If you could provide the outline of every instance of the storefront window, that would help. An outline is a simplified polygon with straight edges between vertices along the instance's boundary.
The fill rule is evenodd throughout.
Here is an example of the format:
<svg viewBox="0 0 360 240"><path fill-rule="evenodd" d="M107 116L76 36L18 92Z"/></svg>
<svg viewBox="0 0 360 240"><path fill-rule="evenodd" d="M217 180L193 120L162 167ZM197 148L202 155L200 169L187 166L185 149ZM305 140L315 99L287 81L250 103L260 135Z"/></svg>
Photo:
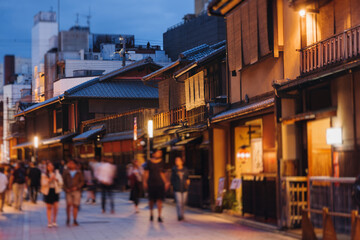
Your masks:
<svg viewBox="0 0 360 240"><path fill-rule="evenodd" d="M262 137L262 130L263 126L262 119L257 119L250 121L246 122L242 125L235 128L234 136L235 144L234 142L235 150L235 164L238 176L240 177L242 173L258 173L263 171L263 160Z"/></svg>

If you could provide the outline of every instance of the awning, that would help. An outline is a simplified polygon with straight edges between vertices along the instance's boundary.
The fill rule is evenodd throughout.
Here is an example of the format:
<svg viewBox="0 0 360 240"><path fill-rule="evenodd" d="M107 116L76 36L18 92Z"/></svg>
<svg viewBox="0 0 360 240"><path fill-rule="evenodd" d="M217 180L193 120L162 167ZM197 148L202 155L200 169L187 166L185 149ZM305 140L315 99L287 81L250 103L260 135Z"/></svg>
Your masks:
<svg viewBox="0 0 360 240"><path fill-rule="evenodd" d="M154 149L159 149L166 148L166 147L175 145L175 144L180 140L176 138L174 139L173 139L167 142L161 143L158 144L153 146Z"/></svg>
<svg viewBox="0 0 360 240"><path fill-rule="evenodd" d="M296 122L301 121L313 120L313 119L329 117L336 116L337 112L337 108L336 107L332 107L332 108L325 109L318 111L301 113L296 115L284 118L281 118L280 121L284 124L292 124Z"/></svg>
<svg viewBox="0 0 360 240"><path fill-rule="evenodd" d="M201 138L202 137L195 137L186 139L180 141L175 144L176 146L185 145L195 141Z"/></svg>
<svg viewBox="0 0 360 240"><path fill-rule="evenodd" d="M12 147L12 149L18 149L25 148L29 148L33 146L33 142L25 142L20 144L19 144Z"/></svg>
<svg viewBox="0 0 360 240"><path fill-rule="evenodd" d="M274 106L274 98L272 97L262 101L249 104L248 105L237 108L222 112L211 119L211 122L214 123L222 121L229 120L248 114L254 112L266 109L267 108Z"/></svg>
<svg viewBox="0 0 360 240"><path fill-rule="evenodd" d="M63 142L69 139L75 135L75 133L69 133L71 134L62 135L55 137L43 140L41 142L42 145L47 145Z"/></svg>
<svg viewBox="0 0 360 240"><path fill-rule="evenodd" d="M73 138L73 141L83 141L87 140L91 138L95 135L96 135L105 130L104 126L102 124L101 126L97 126L87 131L80 134Z"/></svg>
<svg viewBox="0 0 360 240"><path fill-rule="evenodd" d="M134 138L134 131L125 131L127 132L123 132L113 133L105 134L103 138L102 138L100 142L110 142L115 141L130 140ZM138 132L138 138L142 136L143 135L143 131L141 130L139 131Z"/></svg>

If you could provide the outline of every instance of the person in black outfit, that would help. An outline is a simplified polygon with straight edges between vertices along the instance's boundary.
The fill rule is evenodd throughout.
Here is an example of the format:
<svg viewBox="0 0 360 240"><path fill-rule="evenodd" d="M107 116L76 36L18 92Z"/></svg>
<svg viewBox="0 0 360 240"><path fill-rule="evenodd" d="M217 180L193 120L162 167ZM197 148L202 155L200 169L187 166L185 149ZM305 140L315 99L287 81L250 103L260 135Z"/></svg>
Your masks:
<svg viewBox="0 0 360 240"><path fill-rule="evenodd" d="M37 163L31 163L30 166L29 172L28 174L29 184L30 200L34 203L36 204L37 200L37 196L39 191L41 180L41 170L37 167Z"/></svg>
<svg viewBox="0 0 360 240"><path fill-rule="evenodd" d="M150 213L150 221L153 221L153 208L155 201L158 209L158 222L163 222L161 215L162 207L162 202L165 197L165 190L169 188L169 184L165 177L162 159L162 150L157 150L153 155L153 157L147 163L144 174L144 189L148 190L149 203Z"/></svg>

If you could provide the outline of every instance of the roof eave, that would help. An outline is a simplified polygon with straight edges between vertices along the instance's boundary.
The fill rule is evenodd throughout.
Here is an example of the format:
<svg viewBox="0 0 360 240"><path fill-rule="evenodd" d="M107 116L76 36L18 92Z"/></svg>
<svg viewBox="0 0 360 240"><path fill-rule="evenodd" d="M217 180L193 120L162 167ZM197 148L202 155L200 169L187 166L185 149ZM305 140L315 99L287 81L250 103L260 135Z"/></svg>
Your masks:
<svg viewBox="0 0 360 240"><path fill-rule="evenodd" d="M62 101L64 99L59 96L59 98L55 99L53 99L55 100L50 102L39 106L31 109L27 111L23 111L13 116L16 117L25 116L27 114L37 110L48 106Z"/></svg>
<svg viewBox="0 0 360 240"><path fill-rule="evenodd" d="M219 16L223 17L231 11L239 4L244 0L215 0L210 3L208 7L208 15L213 16Z"/></svg>
<svg viewBox="0 0 360 240"><path fill-rule="evenodd" d="M182 62L183 62L182 60L178 59L178 60L169 65L162 68L150 74L143 77L142 80L143 81L145 82L153 79L160 76L161 75L165 72L177 66Z"/></svg>

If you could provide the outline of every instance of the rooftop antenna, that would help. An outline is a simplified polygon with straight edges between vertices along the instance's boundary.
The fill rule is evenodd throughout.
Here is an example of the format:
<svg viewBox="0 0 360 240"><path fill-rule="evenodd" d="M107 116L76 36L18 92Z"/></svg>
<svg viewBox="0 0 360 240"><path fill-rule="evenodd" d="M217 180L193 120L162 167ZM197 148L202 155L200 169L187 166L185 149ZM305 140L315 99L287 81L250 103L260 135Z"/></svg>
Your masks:
<svg viewBox="0 0 360 240"><path fill-rule="evenodd" d="M60 0L58 0L58 34L60 31Z"/></svg>
<svg viewBox="0 0 360 240"><path fill-rule="evenodd" d="M76 13L76 17L75 26L79 26L79 13Z"/></svg>
<svg viewBox="0 0 360 240"><path fill-rule="evenodd" d="M90 5L89 7L89 13L86 17L87 21L87 25L90 31L90 26L91 12Z"/></svg>

